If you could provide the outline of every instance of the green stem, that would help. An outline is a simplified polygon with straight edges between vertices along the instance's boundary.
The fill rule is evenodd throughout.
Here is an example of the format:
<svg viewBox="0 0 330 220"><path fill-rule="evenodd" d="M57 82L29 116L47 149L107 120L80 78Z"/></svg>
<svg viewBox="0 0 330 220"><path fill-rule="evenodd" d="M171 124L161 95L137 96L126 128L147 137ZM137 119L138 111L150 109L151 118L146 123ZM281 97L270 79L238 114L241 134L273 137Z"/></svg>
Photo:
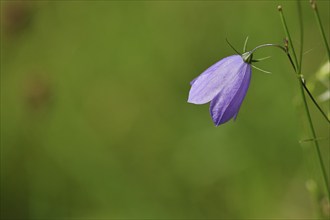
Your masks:
<svg viewBox="0 0 330 220"><path fill-rule="evenodd" d="M300 32L300 44L299 57L299 61L298 72L301 73L302 65L303 50L304 36L303 21L302 17L301 2L299 0L297 1L298 11L299 22Z"/></svg>
<svg viewBox="0 0 330 220"><path fill-rule="evenodd" d="M247 53L251 53L251 54L255 52L257 50L264 47L268 47L271 46L279 48L285 52L286 52L285 46L284 48L283 46L276 44L264 44L260 45L256 47L252 50Z"/></svg>
<svg viewBox="0 0 330 220"><path fill-rule="evenodd" d="M325 33L320 17L317 6L315 1L311 1L311 5L313 9L316 20L318 24L319 29L323 39L327 52L328 56L328 60L330 61L330 50L326 37Z"/></svg>
<svg viewBox="0 0 330 220"><path fill-rule="evenodd" d="M318 104L317 102L307 87L304 81L304 79L302 79L300 80L303 87L311 99L315 105L319 110L323 116L327 121L329 124L330 122L330 121L327 115L326 114L321 108Z"/></svg>
<svg viewBox="0 0 330 220"><path fill-rule="evenodd" d="M301 83L299 83L304 106L306 111L306 113L310 127L310 128L312 135L313 141L315 144L317 154L320 166L326 189L328 195L328 199L330 200L330 196L329 185L326 171L321 153L320 148L318 141L317 137L316 139L316 134L315 130L310 113L307 102L303 87Z"/></svg>
<svg viewBox="0 0 330 220"><path fill-rule="evenodd" d="M286 21L282 10L282 6L278 6L278 11L279 9L281 19L285 32L286 35L288 39L290 48L292 50L292 54L294 59L294 63L296 67L300 66L298 64L297 58L293 45L290 33L289 33Z"/></svg>
<svg viewBox="0 0 330 220"><path fill-rule="evenodd" d="M283 26L285 32L289 42L289 45L291 49L293 56L296 68L296 73L300 79L298 79L299 81L299 85L303 103L306 113L308 119L308 123L312 134L312 138L315 145L318 158L323 178L328 196L329 200L330 198L330 193L327 175L323 160L321 153L319 144L317 140L316 135L315 129L313 123L309 109L304 91L303 82L301 81L301 77L299 77L301 74L301 70L302 52L303 42L301 42L300 59L300 63L298 63L298 61L294 48L292 41L283 12L281 6L278 6L278 8ZM300 34L303 35L302 22L302 16L300 3L298 3L299 16L300 26ZM300 39L303 40L303 38L301 35Z"/></svg>
<svg viewBox="0 0 330 220"><path fill-rule="evenodd" d="M271 46L276 47L280 49L285 52L289 59L291 64L296 72L298 73L302 73L301 72L302 54L303 48L301 45L299 58L300 60L300 65L297 67L300 69L296 69L296 68L290 55L286 49L286 48L280 45L276 44L264 44L258 46L252 50L243 54L242 55L243 59L247 62L252 54L257 50L264 47L269 47ZM307 93L310 98L321 113L328 123L330 123L330 121L326 114L325 113L319 105L316 100L311 93L307 87L303 78L302 75L298 75L300 76L300 81L303 87ZM253 62L257 62L256 61L252 59L251 61ZM303 37L300 38L303 39Z"/></svg>
<svg viewBox="0 0 330 220"><path fill-rule="evenodd" d="M301 73L302 66L303 46L304 38L304 34L302 14L301 5L301 1L297 1L298 11L299 22L300 30L300 40L301 44L299 58L299 63L300 63L299 67L298 72ZM329 47L326 40L324 31L319 15L315 1L312 1L311 3L313 10L314 8L315 15L317 19L321 34L322 34L324 42L326 46L328 53L328 57L330 61L330 52ZM318 104L315 99L311 93L308 89L302 77L301 82L303 86L303 87L311 99L328 123L330 123L330 120Z"/></svg>

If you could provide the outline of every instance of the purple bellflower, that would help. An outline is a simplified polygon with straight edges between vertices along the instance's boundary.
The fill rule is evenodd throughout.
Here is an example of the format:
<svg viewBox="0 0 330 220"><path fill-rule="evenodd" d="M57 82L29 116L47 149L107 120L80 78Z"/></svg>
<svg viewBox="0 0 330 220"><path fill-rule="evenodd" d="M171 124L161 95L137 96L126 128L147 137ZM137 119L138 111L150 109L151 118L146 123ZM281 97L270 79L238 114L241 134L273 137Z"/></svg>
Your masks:
<svg viewBox="0 0 330 220"><path fill-rule="evenodd" d="M279 48L285 52L294 68L295 67L288 51L287 43L283 46L276 44L263 44L256 47L253 50L246 52L246 47L248 39L247 36L243 50L243 54L239 54L227 40L228 44L234 49L237 54L222 59L207 69L190 83L191 87L189 94L188 102L195 104L204 104L210 102L210 112L213 122L217 126L226 122L233 118L236 119L241 105L246 95L250 83L251 75L251 67L266 73L270 73L251 64L266 59L270 57L267 57L260 59L253 59L253 53L257 50L264 47L275 47Z"/></svg>
<svg viewBox="0 0 330 220"><path fill-rule="evenodd" d="M210 114L215 125L218 126L228 121L232 118L236 118L249 86L251 77L251 66L249 62L244 61L244 58L240 55L232 55L217 62L206 70L191 82L191 88L189 94L188 102L195 104L204 104L210 102Z"/></svg>
<svg viewBox="0 0 330 220"><path fill-rule="evenodd" d="M249 52L245 52L247 40L246 38L244 49L244 53L241 55L234 55L224 58L213 65L206 70L191 82L191 88L189 94L188 102L195 104L204 104L210 102L210 112L213 122L217 126L226 122L233 118L236 119L241 105L246 95L250 83L251 75L251 63L261 61L252 59L253 53L256 49L266 46L275 46L269 44L265 45L261 45ZM264 71L258 68L257 69Z"/></svg>

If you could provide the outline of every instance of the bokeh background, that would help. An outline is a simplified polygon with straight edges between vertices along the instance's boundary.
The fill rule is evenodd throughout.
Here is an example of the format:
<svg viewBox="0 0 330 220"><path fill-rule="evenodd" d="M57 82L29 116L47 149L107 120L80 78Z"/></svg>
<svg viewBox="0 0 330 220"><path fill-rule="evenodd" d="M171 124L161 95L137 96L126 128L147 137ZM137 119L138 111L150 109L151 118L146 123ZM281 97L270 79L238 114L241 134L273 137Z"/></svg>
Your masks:
<svg viewBox="0 0 330 220"><path fill-rule="evenodd" d="M193 105L187 103L190 81L215 62L234 53L226 42L226 37L240 52L247 35L249 50L263 43L283 43L284 34L277 9L277 4L282 4L295 45L299 47L299 34L296 1L80 1L1 1L1 218L6 219L59 219L64 218L87 219L185 219L308 218L317 216L317 197L306 189L306 180L313 179L318 185L317 191L322 192L322 184L312 142L298 143L310 137L295 75L285 55L279 49L269 48L258 51L254 57L273 56L257 65L273 73L268 75L254 70L250 87L237 119L215 128L212 122L207 105ZM302 1L305 36L303 72L316 97L327 88L315 75L327 60L326 52L308 1ZM329 126L311 104L311 109L319 138L324 138L320 142L325 164L329 163ZM329 36L329 1L317 1L327 36ZM328 111L330 102L322 102L321 107Z"/></svg>

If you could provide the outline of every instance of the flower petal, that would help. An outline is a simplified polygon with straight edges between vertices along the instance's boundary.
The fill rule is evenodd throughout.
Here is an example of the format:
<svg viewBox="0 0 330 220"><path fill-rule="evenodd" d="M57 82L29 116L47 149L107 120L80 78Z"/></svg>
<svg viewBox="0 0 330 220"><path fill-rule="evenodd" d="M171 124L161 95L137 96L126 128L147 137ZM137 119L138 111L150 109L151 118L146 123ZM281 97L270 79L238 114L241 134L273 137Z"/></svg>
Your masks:
<svg viewBox="0 0 330 220"><path fill-rule="evenodd" d="M242 66L246 65L240 55L234 55L225 58L216 63L210 67L195 79L191 82L192 86L190 90L189 95L188 102L196 104L204 104L210 101L225 87L232 84L233 82L237 81L236 78L241 78L237 74L242 67Z"/></svg>
<svg viewBox="0 0 330 220"><path fill-rule="evenodd" d="M246 95L247 91L249 87L251 76L251 67L249 66L246 73L241 86L239 90L236 94L232 101L226 110L222 117L223 120L226 121L230 120L232 118L236 119L237 116L240 109L240 107Z"/></svg>
<svg viewBox="0 0 330 220"><path fill-rule="evenodd" d="M211 116L214 123L217 126L224 123L228 121L232 118L237 116L240 107L247 92L249 86L251 75L251 66L245 63L245 64L237 74L241 77L236 78L236 81L231 84L226 86L226 88L221 91L211 102L210 109Z"/></svg>
<svg viewBox="0 0 330 220"><path fill-rule="evenodd" d="M190 83L191 87L195 81L196 81L198 77L197 77L193 79Z"/></svg>

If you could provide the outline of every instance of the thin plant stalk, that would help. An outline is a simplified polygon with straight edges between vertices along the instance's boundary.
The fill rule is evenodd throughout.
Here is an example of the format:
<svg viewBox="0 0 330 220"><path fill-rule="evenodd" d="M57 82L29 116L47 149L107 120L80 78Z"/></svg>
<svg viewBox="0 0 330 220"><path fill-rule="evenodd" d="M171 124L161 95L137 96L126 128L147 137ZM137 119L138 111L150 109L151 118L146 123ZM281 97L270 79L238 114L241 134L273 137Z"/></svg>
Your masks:
<svg viewBox="0 0 330 220"><path fill-rule="evenodd" d="M290 57L289 58L292 65L292 63L294 64L293 68L294 68L296 73L298 73L298 76L301 76L302 56L303 52L302 47L303 38L303 34L300 35L301 46L299 63L293 46L291 36L288 30L288 28L282 11L282 7L280 6L278 6L278 10L280 11L280 15L283 26L288 40L289 40L290 48L292 52L293 57L293 61ZM330 121L329 119L322 109L318 104L315 99L306 86L302 78L303 77L299 77L301 85L304 88L311 99L328 123L330 123ZM302 21L301 10L298 11L299 15L299 23L302 24ZM303 33L303 27L304 26L300 25L300 32ZM300 2L299 0L298 3L298 7L301 7ZM289 57L289 53L288 52L288 55ZM295 68L296 66L297 68L297 69Z"/></svg>
<svg viewBox="0 0 330 220"><path fill-rule="evenodd" d="M307 93L313 102L321 113L328 123L330 123L330 121L328 117L318 104L317 102L307 87L305 82L303 78L301 81L303 82L301 83Z"/></svg>
<svg viewBox="0 0 330 220"><path fill-rule="evenodd" d="M278 11L280 12L280 16L284 30L287 38L289 42L290 49L291 49L294 60L294 63L296 67L298 67L298 63L297 58L292 42L291 36L288 30L288 29L285 18L283 12L282 6L278 6ZM298 71L298 69L295 70Z"/></svg>
<svg viewBox="0 0 330 220"><path fill-rule="evenodd" d="M301 73L302 65L303 50L304 36L303 20L302 17L301 3L299 0L297 1L298 13L299 22L300 34L300 40L299 61L298 72ZM292 46L293 47L292 43L290 43Z"/></svg>
<svg viewBox="0 0 330 220"><path fill-rule="evenodd" d="M302 58L300 58L300 63L298 63L298 61L294 48L290 34L287 25L281 6L278 6L278 10L279 10L282 23L285 32L289 42L290 49L291 49L295 65L296 65L296 74L298 75L299 85L300 90L303 102L303 105L305 109L308 121L309 126L312 134L312 138L315 145L318 158L318 159L322 173L323 178L329 199L330 199L330 194L328 180L327 176L326 171L321 153L319 144L317 139L315 130L306 98L303 85L302 86L301 75L301 62ZM299 2L298 4L299 16L301 16L301 8ZM300 56L302 56L302 48L303 42L301 42L301 47ZM300 26L302 26L302 18L299 19L300 23ZM301 33L299 34L303 35L302 31L302 27L301 29ZM303 40L303 37L299 38Z"/></svg>
<svg viewBox="0 0 330 220"><path fill-rule="evenodd" d="M327 51L328 57L329 62L330 60L330 50L326 37L325 33L320 17L317 6L315 0L312 0L311 3L312 9L313 9L316 20L317 23L324 43Z"/></svg>

